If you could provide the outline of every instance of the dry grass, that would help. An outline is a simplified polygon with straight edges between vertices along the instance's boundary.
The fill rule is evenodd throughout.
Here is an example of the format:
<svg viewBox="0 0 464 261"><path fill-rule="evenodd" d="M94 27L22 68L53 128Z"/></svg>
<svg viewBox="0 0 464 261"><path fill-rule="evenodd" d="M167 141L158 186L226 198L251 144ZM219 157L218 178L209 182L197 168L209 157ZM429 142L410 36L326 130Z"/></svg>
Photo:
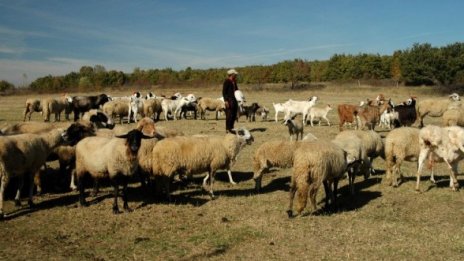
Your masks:
<svg viewBox="0 0 464 261"><path fill-rule="evenodd" d="M356 103L368 97L374 98L380 91L396 101L403 101L411 94L422 98L433 95L422 88L343 88L332 86L324 89L297 91L251 91L252 88L243 88L249 102L257 102L271 108L270 121L245 122L244 116L236 126L263 131L254 131L255 143L241 152L233 173L238 185L229 185L226 173L218 173L215 187L218 197L214 202L199 188L201 175L188 185L179 184L170 204L141 191L137 182L130 185L129 204L135 212L112 215L112 189L106 186L96 198L88 197L93 203L89 208L79 208L77 192L58 193L54 191L34 198L38 208L31 210L27 208L16 209L11 198L6 202L5 211L9 217L0 223L0 260L26 259L55 260L240 260L331 260L360 259L367 260L392 259L461 260L464 255L464 197L462 192L452 192L448 187L448 171L441 163L437 171L439 182L433 186L425 176L421 184L424 193L415 193L414 186L415 163L404 163L403 172L411 177L397 188L385 187L381 183L385 167L383 159L378 159L373 163L379 174L367 179L357 178L355 185L358 190L356 196L350 196L346 180L342 180L339 198L340 212L288 219L285 212L288 202L288 189L290 169L276 170L264 175L262 194L254 194L251 165L251 154L263 142L270 139L288 139L285 125L273 121L272 102L281 102L290 98L302 100L314 94L320 97L320 104ZM206 121L198 120L162 121L157 124L181 129L187 134L207 133L221 135L225 133L224 118L216 122L211 112ZM0 97L0 125L21 120L22 106L27 96ZM328 114L333 126L305 127L305 133L311 132L319 138L332 139L338 132L338 118L334 109ZM181 93L191 92L204 97L219 97L220 87L197 90L185 89ZM439 123L439 119L428 118L425 123ZM321 191L319 198L321 208L324 195ZM40 114L33 114L33 120L40 120ZM169 94L175 91L164 89L164 93ZM379 130L384 137L386 130Z"/></svg>

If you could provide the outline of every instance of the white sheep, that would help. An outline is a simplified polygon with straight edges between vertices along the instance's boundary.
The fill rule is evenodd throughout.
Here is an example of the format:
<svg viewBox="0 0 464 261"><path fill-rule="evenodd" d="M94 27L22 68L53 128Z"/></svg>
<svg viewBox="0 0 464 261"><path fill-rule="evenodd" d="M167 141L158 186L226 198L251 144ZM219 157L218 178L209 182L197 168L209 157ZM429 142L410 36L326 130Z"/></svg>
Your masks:
<svg viewBox="0 0 464 261"><path fill-rule="evenodd" d="M71 112L71 108L72 98L68 96L62 96L64 97L56 98L46 98L41 101L43 113L44 121L50 121L50 115L54 113L55 121L60 121L61 117L60 117L62 112L64 111L66 120L69 120L69 115Z"/></svg>
<svg viewBox="0 0 464 261"><path fill-rule="evenodd" d="M443 126L459 126L464 127L464 108L459 105L455 104L450 104L450 105L447 110L443 113L442 120Z"/></svg>
<svg viewBox="0 0 464 261"><path fill-rule="evenodd" d="M4 191L11 178L15 177L19 177L19 184L16 195L15 200L16 205L20 205L20 193L23 183L23 179L26 174L32 185L35 174L36 175L41 167L45 164L47 158L54 148L67 142L75 144L82 135L82 129L77 126L77 122L66 129L57 129L41 134L33 134L29 133L9 136L5 136L0 139L0 176L1 180L0 195L0 218L4 218L3 207ZM32 198L34 186L30 185L28 205L32 208L33 204Z"/></svg>
<svg viewBox="0 0 464 261"><path fill-rule="evenodd" d="M288 131L290 136L290 141L294 140L293 139L293 136L296 136L296 139L297 141L299 136L301 140L303 137L304 129L304 125L299 122L295 121L294 118L287 118L287 116L285 116L284 125L286 125L288 127Z"/></svg>
<svg viewBox="0 0 464 261"><path fill-rule="evenodd" d="M356 194L355 193L354 183L356 175L360 173L364 175L365 177L369 175L369 168L371 165L365 148L362 140L357 136L355 132L342 131L331 141L345 151L352 159L356 160L359 164L354 165L348 172L348 178L350 190L352 195Z"/></svg>
<svg viewBox="0 0 464 261"><path fill-rule="evenodd" d="M423 120L425 116L438 117L442 116L444 112L448 109L448 106L452 103L460 103L460 96L456 93L450 95L445 99L436 99L438 98L425 99L418 102L417 109L417 114L420 122L418 127L424 127Z"/></svg>
<svg viewBox="0 0 464 261"><path fill-rule="evenodd" d="M224 101L218 99L205 97L200 99L198 103L198 107L201 119L205 119L205 112L208 111L215 111L216 116L216 120L218 120L218 115L220 111L224 111L225 107L225 105Z"/></svg>
<svg viewBox="0 0 464 261"><path fill-rule="evenodd" d="M309 195L311 205L313 210L316 210L316 198L318 190L323 183L326 190L326 207L329 202L329 197L334 205L336 199L335 195L337 189L336 185L338 181L344 174L348 166L353 160L340 148L332 142L317 140L309 142L302 142L299 147L294 152L293 170L290 187L290 199L287 213L289 217L293 217L293 201L296 193L298 205L296 210L299 215L306 207L308 195ZM330 189L334 183L334 190Z"/></svg>
<svg viewBox="0 0 464 261"><path fill-rule="evenodd" d="M157 98L152 98L144 100L143 101L143 116L146 117L150 117L154 119L159 120L162 111L161 102L164 98L160 97L161 98L155 97Z"/></svg>
<svg viewBox="0 0 464 261"><path fill-rule="evenodd" d="M314 119L318 119L319 123L319 126L321 126L321 122L322 118L325 119L329 127L331 125L330 122L327 117L328 112L333 109L330 105L331 104L327 104L327 106L323 108L315 107L311 107L310 110L309 115L310 113L310 121L312 128L313 126L313 121Z"/></svg>
<svg viewBox="0 0 464 261"><path fill-rule="evenodd" d="M384 145L381 136L376 132L372 130L368 131L354 130L345 130L338 135L345 135L350 136L353 134L358 137L362 140L363 146L366 151L366 153L369 158L369 167L371 170L370 172L375 172L371 165L374 159L379 156L384 157ZM366 180L370 176L368 171L362 171Z"/></svg>
<svg viewBox="0 0 464 261"><path fill-rule="evenodd" d="M150 137L146 136L139 130L133 130L126 134L112 138L98 137L88 137L79 142L76 147L76 177L78 181L79 189L79 197L81 206L86 206L89 204L85 201L83 177L89 173L94 179L109 178L113 181L114 193L113 213L119 213L119 209L117 201L119 194L119 186L122 182L123 190L123 208L127 211L131 211L128 205L127 198L127 190L128 178L134 174L138 166L137 154L141 144L141 140Z"/></svg>
<svg viewBox="0 0 464 261"><path fill-rule="evenodd" d="M418 168L416 178L416 190L420 191L419 185L421 172L426 159L428 159L432 156L444 161L448 166L451 172L450 175L450 186L453 190L457 190L459 186L457 179L459 161L464 158L464 129L458 126L442 127L431 125L429 125L420 130L419 135L419 140L420 150L418 162Z"/></svg>
<svg viewBox="0 0 464 261"><path fill-rule="evenodd" d="M102 110L108 115L112 118L114 119L115 116L119 116L120 121L121 125L123 122L123 118L124 116L128 116L129 112L129 100L127 99L119 99L117 100L113 100L105 103L103 106Z"/></svg>
<svg viewBox="0 0 464 261"><path fill-rule="evenodd" d="M189 137L181 136L160 140L153 149L153 167L152 169L154 177L162 180L168 196L170 198L170 182L175 174L181 172L188 176L208 172L207 176L203 180L203 186L205 190L209 190L210 196L214 199L213 187L215 172L220 169L225 169L229 172L238 155L239 151L247 144L251 144L253 137L249 131L245 129L239 129L236 134L227 134L222 137L213 136ZM206 189L206 182L210 178L210 188Z"/></svg>
<svg viewBox="0 0 464 261"><path fill-rule="evenodd" d="M385 139L385 151L386 171L386 175L383 181L384 184L396 187L398 186L398 173L399 175L400 183L403 176L401 172L401 164L405 161L414 162L418 161L420 151L419 140L419 129L410 127L400 127L389 132ZM430 179L434 184L435 182L433 168ZM436 158L431 161L438 161L438 159Z"/></svg>
<svg viewBox="0 0 464 261"><path fill-rule="evenodd" d="M267 141L262 144L256 150L253 155L253 171L254 175L253 178L255 182L255 189L258 193L261 189L262 176L269 171L269 169L273 167L284 168L289 168L293 166L293 155L294 151L298 148L301 142L306 141L310 141L317 140L317 137L316 137L310 133L308 133L303 140L298 142L294 141L283 140Z"/></svg>

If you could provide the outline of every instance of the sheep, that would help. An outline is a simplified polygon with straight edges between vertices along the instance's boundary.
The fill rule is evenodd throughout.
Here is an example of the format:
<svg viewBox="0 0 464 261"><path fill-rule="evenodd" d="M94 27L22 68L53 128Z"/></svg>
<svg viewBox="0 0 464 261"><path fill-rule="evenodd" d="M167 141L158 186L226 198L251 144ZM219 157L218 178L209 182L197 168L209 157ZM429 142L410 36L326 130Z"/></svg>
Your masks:
<svg viewBox="0 0 464 261"><path fill-rule="evenodd" d="M104 178L108 177L112 181L114 189L114 201L112 210L114 214L120 213L117 201L119 194L119 186L122 182L123 190L123 208L127 211L131 211L128 205L127 198L127 190L128 178L134 174L137 169L138 165L137 155L142 139L150 138L138 130L134 129L126 134L112 138L98 137L89 137L82 140L76 145L76 177L78 181L79 193L79 201L81 206L87 206L88 204L85 200L83 179L84 175L89 174L95 179Z"/></svg>
<svg viewBox="0 0 464 261"><path fill-rule="evenodd" d="M34 98L30 98L26 100L25 109L23 113L24 119L23 117L23 121L26 121L26 116L30 122L33 111L34 112L42 112L42 106L39 99Z"/></svg>
<svg viewBox="0 0 464 261"><path fill-rule="evenodd" d="M65 143L74 144L84 135L82 127L76 123L65 129L57 129L41 134L22 134L2 137L0 140L0 176L1 180L0 195L0 219L4 217L3 208L4 191L10 179L18 176L20 180L15 199L16 206L20 206L20 193L23 183L24 176L27 176L33 185L34 174L39 171L40 167L44 165L48 156L54 148ZM29 191L29 198L28 203L31 208L34 205L32 199L34 186L31 185Z"/></svg>
<svg viewBox="0 0 464 261"><path fill-rule="evenodd" d="M163 99L164 98L151 98L143 101L143 113L144 117L150 117L159 121L160 117L162 111L161 102Z"/></svg>
<svg viewBox="0 0 464 261"><path fill-rule="evenodd" d="M294 116L293 118L287 118L287 115L284 120L284 126L285 124L288 128L288 130L290 137L290 141L292 141L294 135L296 136L296 140L298 140L299 135L301 140L303 138L304 126L304 125L294 120Z"/></svg>
<svg viewBox="0 0 464 261"><path fill-rule="evenodd" d="M258 193L261 189L261 183L263 174L269 171L270 168L274 167L285 168L289 168L293 166L293 154L296 148L304 141L310 141L317 140L317 137L316 137L310 133L308 133L303 140L298 142L296 141L278 140L265 142L256 149L253 155L252 162L253 160L253 171L254 175L253 178L255 182L255 189Z"/></svg>
<svg viewBox="0 0 464 261"><path fill-rule="evenodd" d="M285 108L282 103L272 103L275 111L275 120L276 124L278 121L278 114L281 112L285 113Z"/></svg>
<svg viewBox="0 0 464 261"><path fill-rule="evenodd" d="M83 121L88 121L92 123L97 127L95 128L104 128L113 129L115 125L114 124L113 119L108 115L102 111L97 109L92 109L86 112L85 112L82 118Z"/></svg>
<svg viewBox="0 0 464 261"><path fill-rule="evenodd" d="M402 127L390 131L386 137L385 142L386 175L383 181L385 185L397 187L398 185L398 172L399 174L400 183L402 178L401 169L401 165L403 161L415 162L418 160L420 151L419 140L419 129L410 127ZM432 172L431 178L432 182L435 182L434 177Z"/></svg>
<svg viewBox="0 0 464 261"><path fill-rule="evenodd" d="M460 187L457 178L459 161L464 158L464 129L458 126L442 127L432 125L428 125L420 130L419 135L419 139L420 151L418 161L418 168L416 176L416 191L420 191L420 177L423 166L426 159L431 157L435 157L445 162L448 166L451 172L450 175L450 187L455 191Z"/></svg>
<svg viewBox="0 0 464 261"><path fill-rule="evenodd" d="M442 122L443 126L459 126L464 127L464 110L461 106L451 105L450 105L446 111L443 114L442 118Z"/></svg>
<svg viewBox="0 0 464 261"><path fill-rule="evenodd" d="M357 136L355 132L349 132L345 131L340 133L331 141L345 151L352 159L357 160L359 164L358 164L348 171L348 178L350 190L352 195L356 194L355 193L354 182L355 178L358 173L362 173L365 177L369 175L368 170L369 172L370 162L364 144L360 137Z"/></svg>
<svg viewBox="0 0 464 261"><path fill-rule="evenodd" d="M375 172L371 165L374 159L379 156L384 157L384 144L380 135L376 132L372 130L371 131L351 130L346 130L339 133L339 137L343 136L352 137L353 135L359 137L361 140L367 156L369 157L369 163L370 172ZM364 177L366 180L369 176L369 171L363 171Z"/></svg>
<svg viewBox="0 0 464 261"><path fill-rule="evenodd" d="M124 123L123 122L123 118L124 116L128 116L129 112L129 101L125 99L120 99L122 100L116 100L110 101L104 104L102 108L103 112L110 116L113 119L116 115L120 117L119 118L120 124Z"/></svg>
<svg viewBox="0 0 464 261"><path fill-rule="evenodd" d="M338 181L344 174L348 166L353 160L340 148L332 142L317 140L309 142L302 142L299 147L294 151L293 170L290 186L290 197L287 213L289 217L293 217L293 201L296 193L298 205L296 211L299 216L306 206L309 191L310 204L313 210L316 210L316 198L319 187L323 184L326 191L326 207L330 197L333 205L335 202L336 185ZM335 186L334 193L330 190L332 182Z"/></svg>
<svg viewBox="0 0 464 261"><path fill-rule="evenodd" d="M205 112L208 111L215 111L216 116L216 120L218 120L218 113L225 110L225 104L223 100L205 97L199 100L198 105L198 109L200 114L200 118L204 120L205 118Z"/></svg>
<svg viewBox="0 0 464 261"><path fill-rule="evenodd" d="M69 121L69 115L71 111L71 106L72 98L67 96L63 96L63 97L57 99L53 98L49 98L43 99L41 103L42 105L44 121L50 121L50 115L53 114L55 115L55 121L60 121L61 117L60 116L63 111L65 112L65 119Z"/></svg>
<svg viewBox="0 0 464 261"><path fill-rule="evenodd" d="M245 129L238 129L235 134L227 134L221 137L216 136L190 137L184 137L180 136L161 140L157 144L153 149L152 153L153 157L152 161L153 165L152 169L154 177L162 180L168 197L170 197L170 181L176 173L181 171L190 176L194 174L199 174L208 171L207 175L203 180L203 188L207 190L206 185L206 181L210 179L209 195L214 198L213 186L215 173L219 169L227 169L230 175L230 170L237 157L240 150L247 144L251 144L254 139L250 132Z"/></svg>
<svg viewBox="0 0 464 261"><path fill-rule="evenodd" d="M313 121L315 118L319 119L319 126L321 126L321 118L325 119L329 127L331 125L329 119L328 121L327 115L330 110L332 110L332 108L329 103L327 106L323 108L313 107L311 108L309 113L310 115L310 123L313 128Z"/></svg>
<svg viewBox="0 0 464 261"><path fill-rule="evenodd" d="M432 117L439 117L443 115L443 114L451 103L460 103L460 96L456 93L452 93L454 94L449 95L447 99L439 99L435 98L422 100L418 102L417 109L417 114L419 121L419 127L421 128L424 126L423 121L424 117L428 115Z"/></svg>
<svg viewBox="0 0 464 261"><path fill-rule="evenodd" d="M87 111L91 109L97 109L101 106L102 106L111 99L105 94L99 94L101 95L93 96L78 96L72 97L72 101L71 106L74 113L74 121L78 120L80 115Z"/></svg>

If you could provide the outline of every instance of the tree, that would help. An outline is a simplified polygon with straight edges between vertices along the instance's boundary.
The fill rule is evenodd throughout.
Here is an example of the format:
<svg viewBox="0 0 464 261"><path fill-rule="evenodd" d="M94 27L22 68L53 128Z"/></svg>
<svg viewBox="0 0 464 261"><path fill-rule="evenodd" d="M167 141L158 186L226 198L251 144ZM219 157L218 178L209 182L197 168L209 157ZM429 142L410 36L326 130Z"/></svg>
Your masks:
<svg viewBox="0 0 464 261"><path fill-rule="evenodd" d="M1 80L0 83L0 92L3 92L14 89L15 86L11 83L7 81L3 80Z"/></svg>

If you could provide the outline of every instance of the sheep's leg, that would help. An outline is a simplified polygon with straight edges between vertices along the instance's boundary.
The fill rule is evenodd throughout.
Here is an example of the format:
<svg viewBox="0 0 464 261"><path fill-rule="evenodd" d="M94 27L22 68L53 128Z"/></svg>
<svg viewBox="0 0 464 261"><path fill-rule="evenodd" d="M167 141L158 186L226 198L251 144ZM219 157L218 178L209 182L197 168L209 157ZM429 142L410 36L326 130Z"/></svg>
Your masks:
<svg viewBox="0 0 464 261"><path fill-rule="evenodd" d="M454 163L451 167L450 183L450 187L451 187L453 191L457 191L459 187L459 184L457 178L458 169L457 171L458 164L456 163Z"/></svg>
<svg viewBox="0 0 464 261"><path fill-rule="evenodd" d="M210 178L210 189L209 194L210 192L211 199L215 199L215 196L213 191L213 187L214 181L215 171L211 171Z"/></svg>
<svg viewBox="0 0 464 261"><path fill-rule="evenodd" d="M4 193L5 189L7 186L9 182L9 179L6 173L2 173L0 189L0 220L4 218L3 207Z"/></svg>
<svg viewBox="0 0 464 261"><path fill-rule="evenodd" d="M39 173L39 171L36 172L38 173L31 173L29 176L30 185L29 188L29 195L28 204L30 208L32 208L34 207L33 198L34 185L33 184L35 175L38 175Z"/></svg>
<svg viewBox="0 0 464 261"><path fill-rule="evenodd" d="M290 186L289 195L289 205L287 211L288 217L291 218L293 217L293 202L297 188L296 185L296 183L293 177L292 177Z"/></svg>
<svg viewBox="0 0 464 261"><path fill-rule="evenodd" d="M308 185L306 182L306 186L305 195L304 193L305 198L304 203L306 203L306 199L308 196L308 188L309 186L309 196L310 202L312 209L312 211L316 211L317 209L317 205L316 198L318 190L318 186L314 183L308 186ZM307 204L303 205L306 206L306 205ZM303 196L302 194L301 196Z"/></svg>
<svg viewBox="0 0 464 261"><path fill-rule="evenodd" d="M314 127L313 122L313 116L311 116L310 119L310 123L311 127Z"/></svg>
<svg viewBox="0 0 464 261"><path fill-rule="evenodd" d="M16 207L20 207L21 205L21 191L23 187L24 181L24 179L21 175L18 180L18 185L15 198L15 205ZM33 184L30 185L33 186Z"/></svg>
<svg viewBox="0 0 464 261"><path fill-rule="evenodd" d="M94 181L94 185L93 190L91 194L92 197L96 197L98 195L99 191L99 183L97 178L95 178Z"/></svg>
<svg viewBox="0 0 464 261"><path fill-rule="evenodd" d="M236 181L235 183L232 177L232 174L230 169L227 170L227 171L229 179L229 182L234 185L237 184Z"/></svg>
<svg viewBox="0 0 464 261"><path fill-rule="evenodd" d="M324 180L323 183L324 188L326 196L325 199L325 208L327 209L330 205L331 201L333 204L334 198L333 192L331 188L331 184L326 180Z"/></svg>
<svg viewBox="0 0 464 261"><path fill-rule="evenodd" d="M118 206L119 187L119 185L117 181L115 180L113 180L114 194L114 200L112 210L113 210L113 214L119 214L120 212Z"/></svg>
<svg viewBox="0 0 464 261"><path fill-rule="evenodd" d="M85 189L83 180L83 176L77 176L78 185L79 191L79 197L80 205L83 206L88 206L88 204L85 200Z"/></svg>
<svg viewBox="0 0 464 261"><path fill-rule="evenodd" d="M259 193L261 189L261 185L262 177L264 173L267 169L267 167L259 167L258 171L255 171L254 177L253 178L255 182L255 191Z"/></svg>
<svg viewBox="0 0 464 261"><path fill-rule="evenodd" d="M76 175L75 170L76 169L72 170L71 174L70 189L73 191L77 190L77 187L75 181L75 177Z"/></svg>
<svg viewBox="0 0 464 261"><path fill-rule="evenodd" d="M416 175L416 184L415 189L416 191L420 191L420 177L421 173L424 163L428 156L429 152L428 148L427 150L421 150L419 155L418 162L418 169Z"/></svg>
<svg viewBox="0 0 464 261"><path fill-rule="evenodd" d="M129 178L125 177L123 179L123 207L126 212L132 212L132 210L128 205L127 193L128 179Z"/></svg>

